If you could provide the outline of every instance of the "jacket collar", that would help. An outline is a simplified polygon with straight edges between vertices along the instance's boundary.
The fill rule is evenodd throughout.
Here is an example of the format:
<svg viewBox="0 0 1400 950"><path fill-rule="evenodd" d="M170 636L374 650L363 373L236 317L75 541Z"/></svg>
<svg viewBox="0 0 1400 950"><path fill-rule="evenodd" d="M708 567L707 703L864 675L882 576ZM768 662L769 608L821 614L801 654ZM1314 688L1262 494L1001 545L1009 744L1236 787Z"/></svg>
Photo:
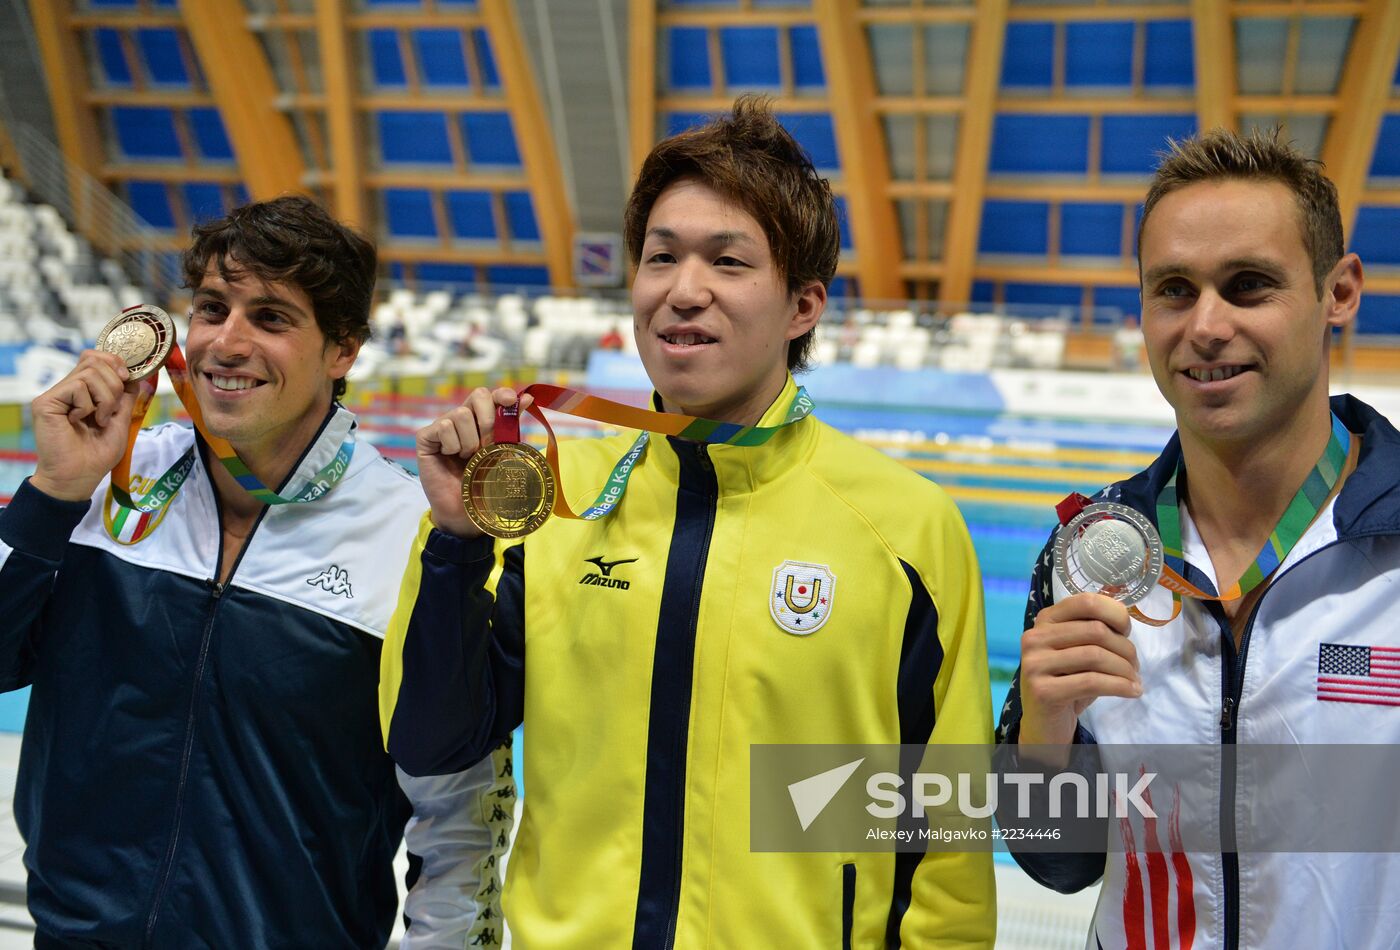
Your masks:
<svg viewBox="0 0 1400 950"><path fill-rule="evenodd" d="M1331 397L1330 407L1350 432L1361 435L1361 448L1357 467L1344 483L1333 508L1333 522L1340 541L1375 534L1400 533L1400 434L1387 419L1370 406L1348 394ZM1145 514L1156 525L1156 502L1161 490L1178 466L1181 456L1179 434L1174 432L1164 450L1147 469L1127 480L1105 488L1094 500L1119 501Z"/></svg>
<svg viewBox="0 0 1400 950"><path fill-rule="evenodd" d="M816 419L810 416L777 433L764 444L757 446L739 446L723 444L702 445L670 437L655 440L654 458L672 481L677 480L683 459L687 469L697 459L702 449L707 452L721 494L726 495L753 491L806 461L814 447L817 431ZM799 388L789 373L782 390L760 418L759 426L781 425ZM660 394L653 393L653 407L662 412Z"/></svg>

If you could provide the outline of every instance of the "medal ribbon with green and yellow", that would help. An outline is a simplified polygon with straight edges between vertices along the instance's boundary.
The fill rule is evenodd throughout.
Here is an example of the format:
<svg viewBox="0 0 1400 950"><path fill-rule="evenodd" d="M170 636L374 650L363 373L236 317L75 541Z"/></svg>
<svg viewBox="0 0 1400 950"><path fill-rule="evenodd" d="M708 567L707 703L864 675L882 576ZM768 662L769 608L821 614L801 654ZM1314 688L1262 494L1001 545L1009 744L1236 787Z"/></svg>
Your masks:
<svg viewBox="0 0 1400 950"><path fill-rule="evenodd" d="M186 361L178 345L173 345L164 366L178 397L213 454L242 487L261 502L272 505L313 501L326 493L344 476L354 452L355 442L353 415L338 406L297 469L288 480L289 489L281 493L269 488L251 473L228 441L209 433L193 390ZM140 380L137 398L132 410L126 451L111 474L111 494L121 508L147 515L157 514L172 501L193 468L195 449L191 448L137 498L131 494L132 481L130 471L134 446L157 388L158 372ZM116 539L128 517L124 514L109 520L108 530Z"/></svg>
<svg viewBox="0 0 1400 950"><path fill-rule="evenodd" d="M1232 601L1242 598L1265 582L1284 560L1314 520L1336 486L1347 464L1352 447L1351 435L1342 422L1332 413L1330 438L1322 455L1292 500L1253 562L1236 582L1220 593L1210 593L1184 579L1186 561L1182 548L1178 482L1185 475L1184 462L1178 466L1159 494L1157 501L1158 525L1164 551L1163 575L1158 582L1173 592L1173 619L1180 613L1182 595L1205 601Z"/></svg>
<svg viewBox="0 0 1400 950"><path fill-rule="evenodd" d="M762 445L785 428L808 417L816 406L803 387L798 388L782 422L771 426L747 426L680 414L643 409L555 385L535 383L520 389L520 395L530 394L534 400L528 411L544 425L548 439L546 458L556 478L560 479L557 445L553 431L541 410L545 408L601 423L642 430L633 444L615 465L604 488L590 507L581 513L574 513L565 499L562 483L555 496L553 513L568 519L596 520L609 514L621 501L633 468L644 452L653 432L694 442L742 446Z"/></svg>

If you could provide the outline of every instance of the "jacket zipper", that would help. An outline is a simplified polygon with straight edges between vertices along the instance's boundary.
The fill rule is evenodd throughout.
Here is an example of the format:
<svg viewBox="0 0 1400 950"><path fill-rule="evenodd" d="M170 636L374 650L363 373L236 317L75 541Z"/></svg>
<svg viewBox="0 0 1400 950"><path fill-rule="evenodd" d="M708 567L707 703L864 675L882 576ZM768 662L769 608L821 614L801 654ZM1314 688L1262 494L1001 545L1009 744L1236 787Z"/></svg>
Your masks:
<svg viewBox="0 0 1400 950"><path fill-rule="evenodd" d="M205 583L211 591L210 605L194 673L178 782L169 843L163 860L145 929L143 943L149 947L174 867L174 860L179 843L183 808L193 747L195 721L205 668L212 640L215 617L222 597L251 543L253 536L269 509L265 505L245 539L226 581L221 583L217 579L222 573L223 549L223 521L217 486L211 477L210 482L215 499L215 508L218 520L219 551L215 567L215 577L206 579Z"/></svg>
<svg viewBox="0 0 1400 950"><path fill-rule="evenodd" d="M703 579L717 511L718 486L712 462L709 458L706 444L696 446L696 457L701 467L711 478L705 487L708 501L703 539L692 591L692 611L687 632L693 649L697 636ZM670 950L674 947L679 908L684 847L682 843L676 848L664 946L664 950ZM675 790L677 808L675 813L682 818L682 827L677 829L678 841L683 841L685 782L680 782ZM685 739L685 730L680 730L674 738L674 749L678 759Z"/></svg>
<svg viewBox="0 0 1400 950"><path fill-rule="evenodd" d="M1239 708L1241 703L1245 666L1250 639L1255 620L1261 610L1263 601L1286 574L1291 573L1308 560L1335 546L1362 538L1391 532L1370 532L1366 534L1338 538L1311 552L1273 579L1259 597L1247 620L1237 653L1234 649L1232 636L1226 642L1234 660L1229 676L1224 681L1220 722L1222 745L1233 747L1236 743ZM1224 909L1224 950L1239 950L1239 864L1237 851L1222 849L1222 863L1225 880ZM1235 846L1235 799L1238 794L1233 750L1227 767L1222 767L1222 780L1220 813L1222 845Z"/></svg>

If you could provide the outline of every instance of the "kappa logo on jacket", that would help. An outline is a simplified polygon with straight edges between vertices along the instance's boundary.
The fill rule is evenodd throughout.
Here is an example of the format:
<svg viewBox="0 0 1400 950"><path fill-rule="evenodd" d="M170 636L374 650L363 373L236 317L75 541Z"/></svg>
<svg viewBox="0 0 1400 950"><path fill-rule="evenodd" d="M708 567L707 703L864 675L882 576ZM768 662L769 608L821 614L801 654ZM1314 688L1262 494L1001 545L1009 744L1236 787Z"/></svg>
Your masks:
<svg viewBox="0 0 1400 950"><path fill-rule="evenodd" d="M828 566L788 560L774 569L772 588L769 601L771 614L776 623L787 632L802 636L809 635L822 627L827 622L834 603L835 578Z"/></svg>
<svg viewBox="0 0 1400 950"><path fill-rule="evenodd" d="M342 594L348 598L353 599L353 594L348 572L333 564L317 575L307 579L306 583L312 586L319 587L333 594Z"/></svg>
<svg viewBox="0 0 1400 950"><path fill-rule="evenodd" d="M600 555L592 558L585 559L585 563L595 564L597 570L586 573L579 581L579 585L607 587L624 590L630 589L630 581L619 577L613 577L612 572L617 566L636 562L638 558L631 558L607 561Z"/></svg>

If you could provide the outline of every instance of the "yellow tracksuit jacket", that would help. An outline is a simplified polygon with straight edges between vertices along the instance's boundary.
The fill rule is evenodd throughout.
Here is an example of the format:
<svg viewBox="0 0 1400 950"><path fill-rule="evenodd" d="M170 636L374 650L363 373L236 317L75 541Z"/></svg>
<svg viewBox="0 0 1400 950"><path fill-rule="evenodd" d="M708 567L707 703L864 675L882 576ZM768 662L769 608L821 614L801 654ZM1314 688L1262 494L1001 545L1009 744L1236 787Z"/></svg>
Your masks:
<svg viewBox="0 0 1400 950"><path fill-rule="evenodd" d="M610 516L591 522L555 518L523 542L468 541L437 533L424 518L382 654L381 715L388 750L409 774L453 772L483 756L524 721L524 816L509 864L504 911L517 946L525 948L759 948L990 947L995 927L993 871L989 853L757 853L750 851L750 744L765 743L988 743L992 736L980 576L966 527L940 487L810 416L757 447L707 446L655 437L634 469L623 503ZM560 471L576 511L596 497L631 436L566 443ZM797 561L799 576L825 577L824 605L785 585L780 566ZM778 424L796 392L791 379L760 424Z"/></svg>

